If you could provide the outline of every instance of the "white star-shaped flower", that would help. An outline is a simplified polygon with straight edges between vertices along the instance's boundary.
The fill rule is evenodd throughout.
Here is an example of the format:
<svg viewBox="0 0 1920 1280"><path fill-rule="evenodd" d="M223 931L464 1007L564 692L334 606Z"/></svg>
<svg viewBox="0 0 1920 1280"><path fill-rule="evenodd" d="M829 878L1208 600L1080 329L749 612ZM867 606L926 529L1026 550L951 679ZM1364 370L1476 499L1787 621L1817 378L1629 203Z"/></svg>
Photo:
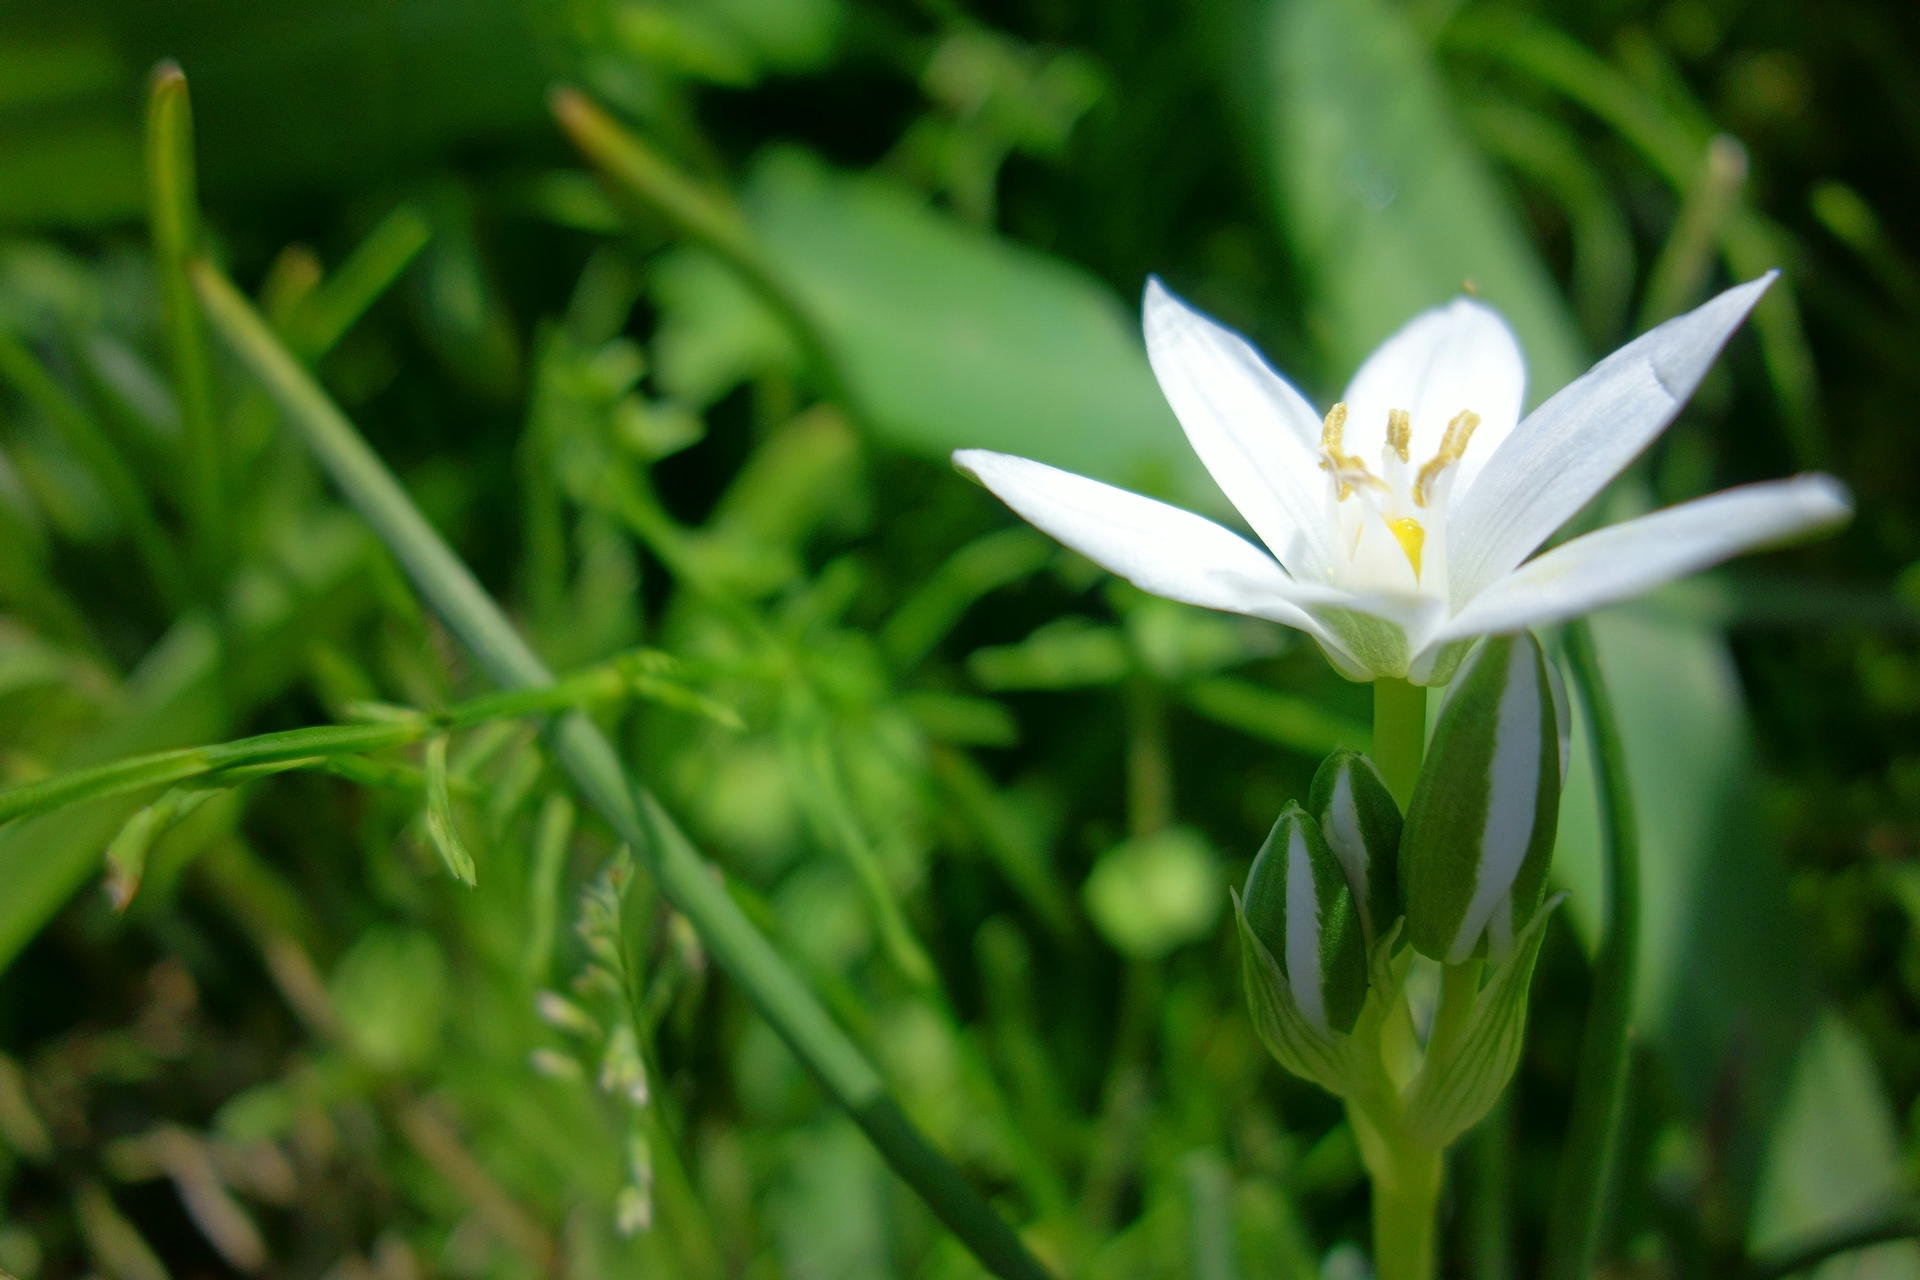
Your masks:
<svg viewBox="0 0 1920 1280"><path fill-rule="evenodd" d="M1416 317L1367 358L1339 403L1322 416L1242 338L1188 307L1154 280L1146 288L1143 327L1152 367L1194 450L1266 549L1194 513L1027 459L981 450L957 450L953 461L1039 529L1146 591L1190 604L1273 620L1313 635L1337 668L1352 679L1407 678L1418 684L1445 683L1475 638L1563 620L1636 595L1754 548L1841 524L1852 514L1847 489L1831 476L1814 474L1731 489L1576 537L1532 559L1528 558L1632 461L1671 421L1775 275L1732 288L1622 347L1521 421L1526 371L1516 338L1494 309L1465 297Z"/></svg>

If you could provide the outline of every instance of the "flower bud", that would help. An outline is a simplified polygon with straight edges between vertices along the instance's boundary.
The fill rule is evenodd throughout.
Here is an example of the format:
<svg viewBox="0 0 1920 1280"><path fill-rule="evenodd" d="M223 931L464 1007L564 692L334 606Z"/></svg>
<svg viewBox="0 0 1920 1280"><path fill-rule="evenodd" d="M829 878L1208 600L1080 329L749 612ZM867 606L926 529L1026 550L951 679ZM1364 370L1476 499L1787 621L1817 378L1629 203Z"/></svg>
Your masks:
<svg viewBox="0 0 1920 1280"><path fill-rule="evenodd" d="M1374 763L1359 751L1343 750L1330 755L1318 769L1310 789L1308 810L1318 823L1325 840L1342 867L1360 915L1366 941L1370 945L1391 928L1399 916L1398 853L1403 823L1401 811Z"/></svg>
<svg viewBox="0 0 1920 1280"><path fill-rule="evenodd" d="M1359 916L1345 873L1312 817L1295 804L1286 806L1256 857L1247 879L1243 909L1247 925L1276 961L1301 1014L1318 1031L1350 1032L1364 1002L1368 982L1365 943Z"/></svg>
<svg viewBox="0 0 1920 1280"><path fill-rule="evenodd" d="M1555 673L1532 634L1490 637L1456 676L1433 736L1407 813L1399 860L1401 898L1410 942L1424 955L1450 963L1463 962L1485 945L1499 961L1538 908L1555 837L1565 761L1561 723L1567 716Z"/></svg>

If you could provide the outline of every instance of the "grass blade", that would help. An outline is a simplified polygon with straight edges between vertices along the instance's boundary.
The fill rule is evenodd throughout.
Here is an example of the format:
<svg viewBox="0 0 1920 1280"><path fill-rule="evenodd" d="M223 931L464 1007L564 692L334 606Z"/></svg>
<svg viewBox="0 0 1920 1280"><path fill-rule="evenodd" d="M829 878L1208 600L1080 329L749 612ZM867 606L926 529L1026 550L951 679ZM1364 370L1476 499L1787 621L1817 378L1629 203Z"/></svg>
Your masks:
<svg viewBox="0 0 1920 1280"><path fill-rule="evenodd" d="M433 845L453 877L471 889L478 882L473 858L460 838L453 813L449 785L447 759L448 735L441 735L428 740L425 753L426 794L426 825Z"/></svg>
<svg viewBox="0 0 1920 1280"><path fill-rule="evenodd" d="M1585 1280L1592 1270L1617 1173L1617 1155L1628 1080L1630 1023L1638 954L1640 901L1638 827L1621 737L1607 693L1590 625L1582 618L1566 628L1567 657L1587 719L1603 816L1606 931L1594 968L1594 982L1576 1086L1572 1119L1563 1150L1543 1272L1549 1280Z"/></svg>
<svg viewBox="0 0 1920 1280"><path fill-rule="evenodd" d="M221 448L215 420L211 367L200 312L187 276L187 261L198 249L199 233L191 108L186 77L176 62L162 61L151 75L146 128L146 169L150 228L162 303L162 315L182 424L189 512L195 538L196 560L208 586L218 579L228 544L228 518Z"/></svg>

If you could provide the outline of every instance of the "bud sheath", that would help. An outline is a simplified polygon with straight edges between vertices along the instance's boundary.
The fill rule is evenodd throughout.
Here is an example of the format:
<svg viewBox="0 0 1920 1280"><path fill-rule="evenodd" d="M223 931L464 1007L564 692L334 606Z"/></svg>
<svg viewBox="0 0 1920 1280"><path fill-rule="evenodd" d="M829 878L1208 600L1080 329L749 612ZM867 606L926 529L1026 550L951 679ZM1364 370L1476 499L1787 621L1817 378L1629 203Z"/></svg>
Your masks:
<svg viewBox="0 0 1920 1280"><path fill-rule="evenodd" d="M1254 861L1248 877L1243 908L1248 925L1280 967L1302 1016L1318 1030L1351 1031L1368 989L1365 943L1359 915L1345 872L1312 817L1293 803L1281 814Z"/></svg>
<svg viewBox="0 0 1920 1280"><path fill-rule="evenodd" d="M1403 824L1401 812L1379 770L1367 756L1349 749L1330 754L1316 773L1310 791L1308 807L1328 845L1342 867L1360 915L1365 936L1369 945L1388 931L1399 916L1398 854Z"/></svg>
<svg viewBox="0 0 1920 1280"><path fill-rule="evenodd" d="M1531 634L1490 637L1454 680L1409 806L1400 853L1400 886L1410 942L1425 956L1456 964L1479 952L1484 942L1496 959L1505 959L1514 938L1538 908L1553 847L1564 766L1559 692L1544 653Z"/></svg>

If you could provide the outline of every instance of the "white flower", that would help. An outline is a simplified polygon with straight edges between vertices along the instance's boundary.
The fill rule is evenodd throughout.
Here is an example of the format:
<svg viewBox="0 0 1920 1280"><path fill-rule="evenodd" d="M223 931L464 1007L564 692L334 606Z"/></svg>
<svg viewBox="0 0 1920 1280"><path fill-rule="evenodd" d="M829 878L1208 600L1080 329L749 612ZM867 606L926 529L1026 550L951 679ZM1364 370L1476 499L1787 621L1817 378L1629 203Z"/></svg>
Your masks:
<svg viewBox="0 0 1920 1280"><path fill-rule="evenodd" d="M1190 512L1023 458L980 450L957 450L953 461L1041 530L1146 591L1199 606L1270 619L1307 632L1350 679L1401 677L1422 684L1445 683L1475 637L1559 621L1634 596L1749 550L1845 522L1852 510L1844 485L1820 474L1730 489L1575 538L1529 561L1528 557L1628 465L1668 425L1775 275L1770 272L1652 330L1608 357L1520 421L1526 372L1515 336L1494 310L1466 297L1419 315L1377 349L1357 372L1343 400L1322 416L1246 342L1149 281L1144 304L1145 339L1153 369L1194 450L1267 549Z"/></svg>

